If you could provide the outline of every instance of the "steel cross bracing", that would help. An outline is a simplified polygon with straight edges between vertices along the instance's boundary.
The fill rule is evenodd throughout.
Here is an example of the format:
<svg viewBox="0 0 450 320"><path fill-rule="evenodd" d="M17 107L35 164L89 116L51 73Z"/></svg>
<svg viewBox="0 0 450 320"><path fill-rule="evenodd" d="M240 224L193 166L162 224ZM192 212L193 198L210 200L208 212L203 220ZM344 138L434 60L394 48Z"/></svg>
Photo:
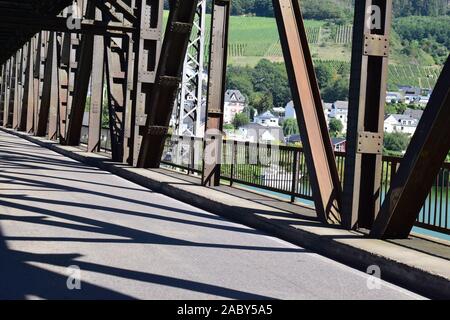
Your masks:
<svg viewBox="0 0 450 320"><path fill-rule="evenodd" d="M194 19L192 32L184 64L183 71L182 81L176 103L175 118L175 133L181 136L192 136L203 137L203 132L201 131L202 125L205 120L204 89L204 74L205 68L204 64L205 56L206 21L206 0L199 0Z"/></svg>
<svg viewBox="0 0 450 320"><path fill-rule="evenodd" d="M204 162L202 182L206 186L220 185L220 167L229 20L231 0L214 0L210 47L205 49L205 0L169 0L170 12L163 42L163 0L25 0L18 2L0 0L0 124L4 127L46 137L67 145L79 146L83 123L88 124L87 152L100 151L102 124L109 128L112 160L140 167L159 167L176 97L181 84L181 99L178 111L178 133L200 136L203 113L205 111L205 148L213 148L212 161ZM273 0L276 18L304 148L318 218L324 223L339 224L348 229L369 228L373 237L406 238L450 146L449 121L450 65L447 61L417 131L399 168L392 168L392 186L380 209L380 163L383 132L382 123L386 86L392 0L365 0L356 2L350 95L348 145L343 193L322 109L322 104L308 45L299 2L295 0ZM210 52L207 102L203 110L203 93L204 49ZM374 28L367 23L373 5L381 9L380 24Z"/></svg>

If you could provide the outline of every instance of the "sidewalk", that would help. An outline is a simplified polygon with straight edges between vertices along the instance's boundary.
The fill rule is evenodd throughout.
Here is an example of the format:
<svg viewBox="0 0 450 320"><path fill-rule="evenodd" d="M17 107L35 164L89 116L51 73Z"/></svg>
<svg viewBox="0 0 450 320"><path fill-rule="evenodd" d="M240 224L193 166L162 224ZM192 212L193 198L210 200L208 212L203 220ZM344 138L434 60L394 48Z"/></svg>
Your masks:
<svg viewBox="0 0 450 320"><path fill-rule="evenodd" d="M133 168L129 166L112 162L103 155L86 153L75 147L61 146L54 142L7 130L9 132L74 159L111 172L126 179L189 204L246 225L313 251L363 271L374 265L380 267L383 279L432 298L450 299L450 244L444 240L436 241L429 239L415 238L398 241L387 241L368 239L360 233L325 226L314 220L314 211L310 208L240 189L223 186L215 188L206 188L199 185L197 178L165 169L150 170Z"/></svg>

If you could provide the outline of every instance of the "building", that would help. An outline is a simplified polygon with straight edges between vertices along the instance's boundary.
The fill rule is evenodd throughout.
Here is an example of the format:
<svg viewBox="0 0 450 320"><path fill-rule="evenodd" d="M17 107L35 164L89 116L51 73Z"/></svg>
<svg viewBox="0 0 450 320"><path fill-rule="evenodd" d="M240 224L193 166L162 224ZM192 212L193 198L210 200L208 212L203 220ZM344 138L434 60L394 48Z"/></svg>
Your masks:
<svg viewBox="0 0 450 320"><path fill-rule="evenodd" d="M277 107L272 109L272 113L280 119L284 119L285 117L285 108L281 107Z"/></svg>
<svg viewBox="0 0 450 320"><path fill-rule="evenodd" d="M329 119L333 118L341 121L341 122L343 126L343 132L347 132L348 116L348 109L349 105L348 101L337 101L332 104L331 112L330 110L329 115Z"/></svg>
<svg viewBox="0 0 450 320"><path fill-rule="evenodd" d="M285 107L285 112L284 119L295 119L297 118L294 106L293 101L290 101ZM332 107L332 104L330 103L324 103L323 101L324 114L327 121L328 121L329 115L331 111Z"/></svg>
<svg viewBox="0 0 450 320"><path fill-rule="evenodd" d="M394 114L386 116L384 123L384 131L388 133L392 133L397 132L413 135L416 131L419 120L414 118L409 115L403 115Z"/></svg>
<svg viewBox="0 0 450 320"><path fill-rule="evenodd" d="M413 109L407 108L403 114L404 115L409 116L417 120L420 120L424 112L423 110L417 109Z"/></svg>
<svg viewBox="0 0 450 320"><path fill-rule="evenodd" d="M403 101L403 95L399 92L387 92L386 95L386 103L399 103Z"/></svg>
<svg viewBox="0 0 450 320"><path fill-rule="evenodd" d="M258 143L263 143L274 144L284 142L285 138L281 127L276 127L266 126L256 123L251 123L246 125L239 128L238 133L241 141L246 141L255 143L260 142Z"/></svg>
<svg viewBox="0 0 450 320"><path fill-rule="evenodd" d="M236 114L243 112L246 106L246 99L244 95L238 90L227 90L225 94L224 115L224 124L228 124L232 123L234 118Z"/></svg>
<svg viewBox="0 0 450 320"><path fill-rule="evenodd" d="M266 112L260 115L256 116L255 115L254 122L263 126L275 127L279 127L279 117L276 116L269 111L266 111Z"/></svg>

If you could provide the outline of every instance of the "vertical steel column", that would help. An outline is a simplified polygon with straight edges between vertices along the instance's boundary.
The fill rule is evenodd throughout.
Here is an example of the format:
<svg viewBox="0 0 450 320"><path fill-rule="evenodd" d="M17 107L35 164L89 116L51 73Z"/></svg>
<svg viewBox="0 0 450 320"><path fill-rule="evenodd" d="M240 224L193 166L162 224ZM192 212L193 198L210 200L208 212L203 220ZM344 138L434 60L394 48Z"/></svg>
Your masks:
<svg viewBox="0 0 450 320"><path fill-rule="evenodd" d="M127 88L128 66L127 62L129 44L128 37L120 38L113 38L109 37L105 39L106 43L106 60L105 67L107 91L108 108L109 114L109 126L111 142L112 161L124 162L124 124L126 108L125 101L127 94Z"/></svg>
<svg viewBox="0 0 450 320"><path fill-rule="evenodd" d="M49 119L51 104L53 103L55 108L57 103L57 97L55 98L57 92L56 65L56 44L55 33L51 31L48 36L46 47L46 56L44 68L41 100L36 131L36 136L40 136L42 137L47 135L47 129L49 129ZM54 138L56 129L55 125L56 119L52 119L52 132L49 131L49 138Z"/></svg>
<svg viewBox="0 0 450 320"><path fill-rule="evenodd" d="M5 80L6 76L5 70L6 68L6 63L5 63L0 66L0 126L3 126L3 121L4 103L4 99L5 93L4 93L6 85L5 86L6 82Z"/></svg>
<svg viewBox="0 0 450 320"><path fill-rule="evenodd" d="M304 149L307 166L310 178L317 215L322 221L335 224L341 221L340 211L341 189L336 164L319 91L302 16L298 0L274 0L273 3L289 79Z"/></svg>
<svg viewBox="0 0 450 320"><path fill-rule="evenodd" d="M12 106L12 129L17 130L19 126L20 103L20 90L21 68L21 64L22 58L21 54L22 50L20 49L15 53L14 58L15 58L14 67L14 92Z"/></svg>
<svg viewBox="0 0 450 320"><path fill-rule="evenodd" d="M50 68L50 84L49 110L48 125L48 139L52 140L56 140L58 137L58 120L59 98L59 91L58 74L59 76L57 53L58 55L57 46L57 36L56 32L52 32L50 45L48 51L49 52L48 56L47 63L51 65Z"/></svg>
<svg viewBox="0 0 450 320"><path fill-rule="evenodd" d="M30 40L23 46L22 62L21 85L21 97L20 114L19 125L18 130L22 131L26 131L27 120L28 110L28 97L29 89L28 89L30 81L30 74L29 70L30 66Z"/></svg>
<svg viewBox="0 0 450 320"><path fill-rule="evenodd" d="M220 185L220 165L223 145L222 138L224 103L226 71L227 65L229 20L231 1L214 0L213 4L212 17L210 55L207 101L207 116L205 130L205 143L203 164L202 185L212 186L216 186Z"/></svg>
<svg viewBox="0 0 450 320"><path fill-rule="evenodd" d="M57 110L58 118L58 136L60 143L64 143L66 135L67 112L69 95L69 85L70 63L71 41L71 34L66 33L58 34L58 40L57 57L58 79L58 112Z"/></svg>
<svg viewBox="0 0 450 320"><path fill-rule="evenodd" d="M130 100L132 101L132 108L131 112L126 112L125 135L125 161L136 166L141 147L143 131L145 127L147 115L150 111L149 102L151 93L155 84L156 69L160 60L164 1L162 0L137 0L135 10L137 18L135 24L137 28L137 32L133 35L133 51L129 56L130 62L129 66L134 66L134 68L129 67L129 79L133 79L132 82L133 91L126 94L127 107Z"/></svg>
<svg viewBox="0 0 450 320"><path fill-rule="evenodd" d="M91 102L89 114L88 152L96 152L100 151L101 143L102 114L104 90L104 55L105 57L104 36L94 36L93 51L92 70L93 70L91 78L92 85L91 86ZM95 21L102 21L103 16L100 9L96 8L95 11Z"/></svg>
<svg viewBox="0 0 450 320"><path fill-rule="evenodd" d="M74 33L70 34L69 46L68 75L68 89L67 104L65 108L60 111L61 123L62 123L60 141L61 144L67 144L67 138L71 112L75 93L75 85L79 64L78 60L80 47L80 36Z"/></svg>
<svg viewBox="0 0 450 320"><path fill-rule="evenodd" d="M3 117L4 115L3 123L4 127L11 127L12 123L11 115L12 103L12 98L14 94L13 86L14 76L13 77L14 69L14 56L13 56L8 59L7 66L7 84L4 105L4 112Z"/></svg>
<svg viewBox="0 0 450 320"><path fill-rule="evenodd" d="M36 35L30 39L29 44L29 58L27 74L27 83L28 81L27 90L27 94L28 98L26 103L27 113L26 132L31 134L34 130L34 111L36 103L35 96L35 88L34 90L35 81L34 77L35 71L35 62L37 53L36 49L37 43L37 39Z"/></svg>
<svg viewBox="0 0 450 320"><path fill-rule="evenodd" d="M160 164L165 141L178 87L181 81L181 77L184 59L186 54L194 17L197 5L197 0L179 0L174 1L170 12L159 63L156 76L156 82L152 90L150 98L148 102L148 114L145 127L142 133L143 137L138 160L138 167L145 167L158 168Z"/></svg>
<svg viewBox="0 0 450 320"><path fill-rule="evenodd" d="M387 84L388 59L389 51L389 37L391 24L392 0L365 0L355 2L355 13L350 91L349 112L347 139L347 154L345 164L344 199L343 203L344 223L347 228L351 229L356 227L370 229L379 210L381 183L382 157L384 129L384 109Z"/></svg>
<svg viewBox="0 0 450 320"><path fill-rule="evenodd" d="M43 82L45 75L45 61L47 53L48 43L48 32L42 31L39 35L37 47L37 51L35 63L34 86L34 97L35 101L34 108L34 134L37 135L39 126L40 116L39 118L42 101L43 87Z"/></svg>
<svg viewBox="0 0 450 320"><path fill-rule="evenodd" d="M396 174L371 232L371 236L378 238L407 238L417 218L429 192L433 185L443 163L450 149L450 54L433 91L432 95L404 157Z"/></svg>

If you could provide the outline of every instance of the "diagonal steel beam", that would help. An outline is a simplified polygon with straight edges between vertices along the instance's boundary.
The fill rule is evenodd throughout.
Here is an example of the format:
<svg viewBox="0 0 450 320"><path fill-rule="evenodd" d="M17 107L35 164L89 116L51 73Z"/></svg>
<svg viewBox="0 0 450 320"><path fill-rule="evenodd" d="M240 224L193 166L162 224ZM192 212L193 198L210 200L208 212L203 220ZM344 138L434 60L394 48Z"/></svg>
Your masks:
<svg viewBox="0 0 450 320"><path fill-rule="evenodd" d="M336 164L319 91L302 16L298 0L274 0L273 3L291 88L293 99L303 143L317 215L322 221L335 224L340 222L340 205L341 189Z"/></svg>
<svg viewBox="0 0 450 320"><path fill-rule="evenodd" d="M384 132L384 111L387 83L389 47L389 37L391 24L392 0L362 0L355 2L355 11L350 89L348 123L343 202L344 224L347 229L360 228L370 229L379 210L380 202L383 142Z"/></svg>
<svg viewBox="0 0 450 320"><path fill-rule="evenodd" d="M170 12L159 63L156 76L156 82L150 96L148 103L149 111L143 133L143 137L138 160L138 167L145 168L157 168L160 164L171 115L176 96L177 89L181 81L182 70L198 1L196 0L176 0L172 5L172 9Z"/></svg>
<svg viewBox="0 0 450 320"><path fill-rule="evenodd" d="M380 212L376 220L370 235L377 238L407 238L420 212L422 206L450 149L450 56L449 56L436 85L433 91L432 95L399 168L393 180L389 191L384 201Z"/></svg>

